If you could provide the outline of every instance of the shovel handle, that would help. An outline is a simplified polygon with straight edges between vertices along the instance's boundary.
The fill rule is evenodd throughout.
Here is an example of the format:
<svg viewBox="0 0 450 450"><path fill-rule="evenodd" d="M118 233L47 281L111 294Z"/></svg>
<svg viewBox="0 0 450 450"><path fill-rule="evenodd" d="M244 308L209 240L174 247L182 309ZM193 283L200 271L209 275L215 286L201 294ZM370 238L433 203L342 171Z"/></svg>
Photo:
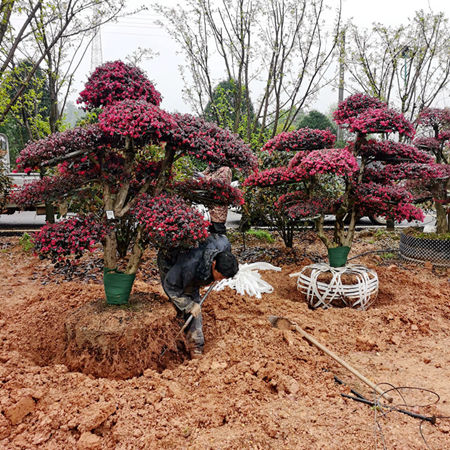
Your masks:
<svg viewBox="0 0 450 450"><path fill-rule="evenodd" d="M388 395L378 386L334 353L322 344L296 324L286 318L274 316L269 316L269 321L273 327L286 330L296 331L302 335L305 339L317 347L341 365L352 373L390 403L393 403L393 398Z"/></svg>
<svg viewBox="0 0 450 450"><path fill-rule="evenodd" d="M337 355L330 350L319 342L312 336L297 325L295 323L291 322L293 329L298 332L307 340L313 344L333 359L352 373L358 378L373 389L376 392L386 399L389 403L393 403L393 398L388 395L378 386L362 374L357 370L351 366Z"/></svg>
<svg viewBox="0 0 450 450"><path fill-rule="evenodd" d="M199 304L201 306L215 286L216 286L217 282L215 280L208 289L200 301ZM190 315L179 332L176 336L177 339L181 333L186 329L192 320L193 319L193 315L191 313Z"/></svg>

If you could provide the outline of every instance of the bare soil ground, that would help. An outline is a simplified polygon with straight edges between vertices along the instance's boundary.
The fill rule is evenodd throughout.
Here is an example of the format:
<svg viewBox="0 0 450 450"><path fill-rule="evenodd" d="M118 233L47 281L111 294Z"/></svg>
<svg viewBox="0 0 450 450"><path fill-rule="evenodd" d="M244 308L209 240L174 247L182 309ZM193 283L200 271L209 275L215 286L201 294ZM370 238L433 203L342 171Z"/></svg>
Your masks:
<svg viewBox="0 0 450 450"><path fill-rule="evenodd" d="M83 261L71 282L53 273L50 264L23 251L16 238L2 238L0 245L0 449L138 449L171 448L182 449L357 449L380 448L397 449L450 448L450 414L450 272L429 266L421 267L373 253L355 260L376 270L381 283L377 302L367 311L339 308L311 310L296 289L296 280L288 276L311 262L326 258L324 247L309 234L297 236L294 251L284 249L281 243L248 242L245 251L238 236L232 245L243 262L264 260L283 267L281 272L262 272L263 278L274 286L274 293L259 299L239 295L229 289L211 294L204 307L205 355L191 361L175 342L168 342L170 350L162 363L147 365L137 377L98 377L68 369L65 324L84 305L94 304L104 297L98 253ZM268 315L284 316L294 321L317 339L383 388L400 387L391 392L396 406L422 415L438 417L434 425L394 411L373 407L341 397L352 389L373 400L374 393L353 375L295 333L271 328ZM173 327L169 339L179 330L158 281L154 253L149 252L134 285L132 302L147 302L158 311L167 311L167 317L161 318L161 326ZM398 242L389 237L360 232L349 257L372 250L396 246ZM117 308L111 314L119 319L130 313ZM164 343L162 338L154 341L152 351ZM334 375L345 382L346 386L335 383ZM131 362L115 361L124 368Z"/></svg>

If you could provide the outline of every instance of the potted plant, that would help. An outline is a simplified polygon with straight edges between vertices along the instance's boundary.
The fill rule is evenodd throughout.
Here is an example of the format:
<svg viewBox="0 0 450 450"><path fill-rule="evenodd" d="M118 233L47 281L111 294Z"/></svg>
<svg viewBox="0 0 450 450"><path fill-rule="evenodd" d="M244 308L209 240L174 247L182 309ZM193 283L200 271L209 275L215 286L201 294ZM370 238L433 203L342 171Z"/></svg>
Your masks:
<svg viewBox="0 0 450 450"><path fill-rule="evenodd" d="M334 121L355 135L344 149L326 148L330 144L326 139L321 147L312 149L301 130L280 134L268 142L263 149L269 151L274 149L293 152L293 156L288 165L258 172L246 179L246 185L262 187L294 185L297 189L279 197L276 206L285 214L293 218L314 219L319 237L328 249L330 264L337 267L345 265L353 241L357 220L363 216L383 216L388 219L403 220L422 220L424 216L422 211L413 204L414 197L402 184L403 180L418 179L432 179L440 177L444 172L443 166L435 163L429 155L413 146L392 140L374 139L376 135L384 136L397 132L401 137L412 138L415 132L413 125L398 113L379 100L362 94L355 94L340 103L334 114ZM330 239L324 231L324 216L331 213L335 215L334 233ZM312 130L320 141L323 131Z"/></svg>
<svg viewBox="0 0 450 450"><path fill-rule="evenodd" d="M144 251L149 245L158 248L187 247L194 246L207 237L207 221L190 205L199 198L206 204L239 204L243 200L239 190L216 182L203 182L194 189L190 180L176 182L176 170L183 172L189 164L179 164L185 158L195 158L205 163L225 165L245 172L255 169L256 159L250 149L239 137L215 125L190 115L170 114L159 108L161 97L152 84L139 68L116 61L99 66L89 78L79 100L94 118L94 123L68 130L29 144L20 154L17 163L19 168L28 170L46 166L55 168L53 174L25 186L15 194L15 201L22 205L48 200L55 202L71 199L79 206L77 216L44 226L35 237L36 249L40 256L70 263L100 243L103 248L105 289L108 303L126 303Z"/></svg>

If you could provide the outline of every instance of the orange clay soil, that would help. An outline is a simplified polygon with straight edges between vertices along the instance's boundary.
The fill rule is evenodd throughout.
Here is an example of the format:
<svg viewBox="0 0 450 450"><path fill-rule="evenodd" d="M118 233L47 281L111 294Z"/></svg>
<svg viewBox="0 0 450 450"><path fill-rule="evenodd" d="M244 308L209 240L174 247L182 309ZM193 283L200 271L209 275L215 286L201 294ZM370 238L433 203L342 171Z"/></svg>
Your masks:
<svg viewBox="0 0 450 450"><path fill-rule="evenodd" d="M300 235L295 242L295 252L284 249L279 241L271 245L252 242L243 252L239 237L233 244L236 253L247 261L264 260L283 266L281 272L261 272L264 279L274 286L274 293L258 299L239 295L229 289L211 294L204 306L205 355L200 359L190 360L182 343L173 340L179 328L170 305L163 295L155 269L155 255L149 251L133 288L132 302L146 304L150 312L167 314L160 320L162 331L149 319L149 331L158 337L149 341L150 360L142 341L138 343L143 353L137 376L124 379L135 359L107 358L103 360L118 371L108 378L77 372L74 368L89 372L96 349L92 349L89 365L81 348L66 347L67 323L72 324L83 305L95 314L103 308L98 302L103 296L100 268L89 265L99 254L81 262L90 274L67 281L51 272L51 265L23 251L16 238L2 238L0 245L0 297L0 449L139 449L143 448L242 449L363 449L374 448L425 449L424 438L431 449L450 448L450 419L437 418L435 425L395 412L388 412L341 397L352 389L373 400L370 389L345 369L293 332L273 329L266 318L270 315L284 316L292 320L366 376L385 387L420 387L438 393L440 401L429 391L408 389L391 392L395 405L423 415L450 416L450 288L448 271L412 265L399 260L385 260L373 254L355 260L377 270L380 282L379 298L367 312L340 308L312 311L296 291L296 280L287 276L325 255L324 247L310 235ZM358 234L350 256L391 245L363 233ZM109 318L121 325L132 317L132 309L112 308ZM166 337L169 349L161 362L154 360ZM334 374L347 385L336 384ZM127 338L120 345L132 345Z"/></svg>

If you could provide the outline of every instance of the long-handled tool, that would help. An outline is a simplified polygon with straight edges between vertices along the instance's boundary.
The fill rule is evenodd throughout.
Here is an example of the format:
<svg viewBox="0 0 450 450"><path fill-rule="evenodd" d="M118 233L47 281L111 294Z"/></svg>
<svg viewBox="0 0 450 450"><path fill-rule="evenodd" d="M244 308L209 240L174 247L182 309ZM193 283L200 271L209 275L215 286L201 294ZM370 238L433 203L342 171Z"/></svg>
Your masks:
<svg viewBox="0 0 450 450"><path fill-rule="evenodd" d="M174 339L175 340L182 334L189 325L193 319L193 315L191 313L183 326L177 334ZM210 286L207 291L201 299L199 303L201 307L203 303L206 299L217 283L215 280ZM159 357L160 358L164 355L168 348L169 347L165 346L164 347Z"/></svg>
<svg viewBox="0 0 450 450"><path fill-rule="evenodd" d="M313 344L333 359L352 373L390 403L393 403L393 398L388 395L378 386L335 354L296 324L285 318L270 315L268 319L272 326L284 330L290 330L299 332L304 338Z"/></svg>

